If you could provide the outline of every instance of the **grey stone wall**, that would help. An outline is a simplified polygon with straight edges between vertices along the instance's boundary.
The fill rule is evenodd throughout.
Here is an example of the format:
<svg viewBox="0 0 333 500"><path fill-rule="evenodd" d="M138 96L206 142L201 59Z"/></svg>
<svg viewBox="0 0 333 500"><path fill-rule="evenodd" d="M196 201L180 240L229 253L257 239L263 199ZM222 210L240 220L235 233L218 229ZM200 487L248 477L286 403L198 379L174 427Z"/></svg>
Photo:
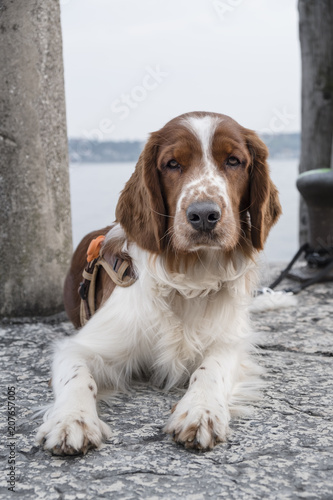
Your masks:
<svg viewBox="0 0 333 500"><path fill-rule="evenodd" d="M298 4L299 14L299 32L301 48L302 74L302 86L301 155L299 169L300 173L313 169L332 168L333 117L333 0L299 0ZM309 241L309 220L307 206L301 197L300 210L300 219L299 236L301 244Z"/></svg>
<svg viewBox="0 0 333 500"><path fill-rule="evenodd" d="M62 286L72 249L71 232L67 140L59 1L55 0L0 0L0 7L0 159L0 316L42 315L54 313L62 308Z"/></svg>

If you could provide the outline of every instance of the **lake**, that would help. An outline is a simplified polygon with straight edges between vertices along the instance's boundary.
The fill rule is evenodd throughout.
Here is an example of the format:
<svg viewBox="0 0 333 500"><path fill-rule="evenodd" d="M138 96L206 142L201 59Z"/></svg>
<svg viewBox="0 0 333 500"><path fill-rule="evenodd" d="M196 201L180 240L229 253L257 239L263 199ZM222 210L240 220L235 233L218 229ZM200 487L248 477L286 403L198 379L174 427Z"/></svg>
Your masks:
<svg viewBox="0 0 333 500"><path fill-rule="evenodd" d="M119 194L136 166L134 162L126 163L80 164L76 163L70 165L70 179L73 237L73 243L75 248L82 237L90 231L101 228L113 222L115 217L115 209ZM270 160L271 176L279 191L283 214L276 225L272 230L267 241L263 255L263 259L270 262L278 262L289 261L298 248L298 192L296 186L296 181L298 173L298 159L276 159Z"/></svg>

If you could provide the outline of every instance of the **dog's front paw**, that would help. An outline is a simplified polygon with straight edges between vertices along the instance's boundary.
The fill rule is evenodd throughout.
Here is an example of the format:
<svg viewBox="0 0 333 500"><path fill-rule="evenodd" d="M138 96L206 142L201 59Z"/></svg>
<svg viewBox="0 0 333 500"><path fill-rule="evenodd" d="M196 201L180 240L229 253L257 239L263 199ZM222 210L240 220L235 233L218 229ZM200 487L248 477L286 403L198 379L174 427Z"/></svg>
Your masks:
<svg viewBox="0 0 333 500"><path fill-rule="evenodd" d="M109 426L99 419L97 415L93 415L83 410L71 412L63 412L58 410L53 412L47 416L47 420L41 425L37 433L36 439L37 443L43 445L44 449L51 451L54 455L69 455L86 454L90 448L98 448L101 444L104 438L108 438L111 434Z"/></svg>
<svg viewBox="0 0 333 500"><path fill-rule="evenodd" d="M175 442L182 444L187 448L202 450L210 450L219 442L226 441L229 433L229 414L227 410L221 411L221 406L213 405L195 404L186 394L181 401L172 409L172 413L164 429L165 432L171 434Z"/></svg>

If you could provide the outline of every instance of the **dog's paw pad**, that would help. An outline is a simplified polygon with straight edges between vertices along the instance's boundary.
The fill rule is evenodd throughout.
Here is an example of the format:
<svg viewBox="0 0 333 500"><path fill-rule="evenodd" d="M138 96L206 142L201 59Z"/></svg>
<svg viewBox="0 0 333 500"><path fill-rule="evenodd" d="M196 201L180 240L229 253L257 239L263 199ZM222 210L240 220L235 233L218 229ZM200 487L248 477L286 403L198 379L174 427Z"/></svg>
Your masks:
<svg viewBox="0 0 333 500"><path fill-rule="evenodd" d="M180 408L181 404L179 404L170 417L164 429L164 431L172 435L174 441L185 446L187 448L201 450L203 451L213 449L218 442L226 441L229 434L228 419L221 415L219 416L206 409L197 407L184 411Z"/></svg>
<svg viewBox="0 0 333 500"><path fill-rule="evenodd" d="M104 439L110 437L110 428L96 416L87 416L66 414L63 418L59 415L50 418L42 424L38 431L36 438L37 443L41 444L43 448L50 451L55 455L71 455L86 454L89 449L99 447Z"/></svg>

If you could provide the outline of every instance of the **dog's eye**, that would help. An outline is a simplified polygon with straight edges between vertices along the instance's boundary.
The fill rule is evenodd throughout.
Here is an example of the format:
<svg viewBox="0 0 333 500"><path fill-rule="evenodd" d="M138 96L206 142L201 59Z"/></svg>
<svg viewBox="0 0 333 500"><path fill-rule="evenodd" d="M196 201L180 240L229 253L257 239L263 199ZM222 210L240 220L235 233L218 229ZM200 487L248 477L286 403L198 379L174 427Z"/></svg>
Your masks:
<svg viewBox="0 0 333 500"><path fill-rule="evenodd" d="M166 165L166 167L172 170L175 170L182 167L180 165L176 160L173 159L169 161Z"/></svg>
<svg viewBox="0 0 333 500"><path fill-rule="evenodd" d="M234 156L230 156L227 161L227 165L234 167L240 165L240 161Z"/></svg>

